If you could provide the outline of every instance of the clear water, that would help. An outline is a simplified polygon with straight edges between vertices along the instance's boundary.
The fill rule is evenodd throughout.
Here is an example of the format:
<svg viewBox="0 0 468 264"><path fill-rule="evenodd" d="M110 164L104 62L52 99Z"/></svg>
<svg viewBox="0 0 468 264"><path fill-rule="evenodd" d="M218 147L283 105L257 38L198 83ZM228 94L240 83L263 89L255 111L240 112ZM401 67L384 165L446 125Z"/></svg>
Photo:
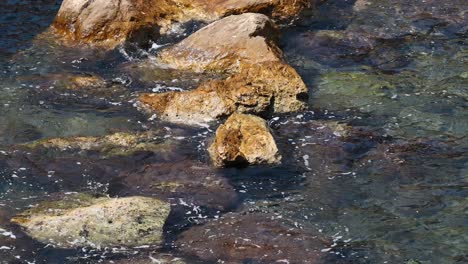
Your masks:
<svg viewBox="0 0 468 264"><path fill-rule="evenodd" d="M361 1L329 0L314 12L306 13L295 27L283 29L281 44L288 62L296 68L310 88L310 111L279 117L270 122L284 157L282 166L270 168L225 169L219 172L236 190L240 198L231 211L249 210L273 214L307 229L319 230L335 242L328 263L403 263L411 259L424 263L468 263L468 163L466 134L468 126L467 97L468 93L467 10L462 0L424 1L395 0L389 1ZM115 176L154 162L175 164L172 174L184 170L186 160L207 162L204 146L216 127L204 128L181 127L153 120L133 106L137 93L163 87L192 88L201 76L136 67L139 58L148 56L148 51L121 49L108 53L90 50L65 48L39 37L52 21L61 1L43 0L7 0L0 3L0 217L0 227L15 234L16 239L0 234L0 254L0 263L97 263L110 259L127 259L126 255L88 250L60 250L35 242L7 221L11 216L48 197L50 193L87 191L115 195L122 194ZM18 144L49 137L98 136L120 131L138 132L154 130L172 147L169 153L152 156L102 157L95 153L26 153L18 149ZM89 91L66 90L57 80L72 74L96 74L104 77L112 89ZM190 226L176 218L169 226L168 236ZM351 127L347 135L341 137L331 129L337 122ZM190 259L167 244L161 251ZM54 177L47 177L51 170L57 170ZM148 252L141 250L134 253L147 256Z"/></svg>

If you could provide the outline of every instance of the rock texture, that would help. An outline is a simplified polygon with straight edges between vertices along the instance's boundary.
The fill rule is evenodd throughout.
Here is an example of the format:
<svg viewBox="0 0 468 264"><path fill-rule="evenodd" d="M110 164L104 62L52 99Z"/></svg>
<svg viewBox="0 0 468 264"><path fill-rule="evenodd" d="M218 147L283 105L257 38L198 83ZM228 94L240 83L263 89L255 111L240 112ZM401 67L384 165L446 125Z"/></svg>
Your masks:
<svg viewBox="0 0 468 264"><path fill-rule="evenodd" d="M183 233L176 242L176 246L182 251L191 254L195 255L204 260L222 263L304 263L311 264L324 263L323 258L324 253L319 250L326 248L329 242L320 235L314 233L303 229L292 228L285 224L272 220L270 215L256 214L247 214L231 213L224 216L220 219L214 220L202 226L194 227Z"/></svg>
<svg viewBox="0 0 468 264"><path fill-rule="evenodd" d="M83 136L67 137L43 139L35 141L31 143L21 145L19 148L23 147L27 149L38 150L55 150L60 152L67 151L76 151L84 153L91 152L97 152L107 156L130 155L138 151L159 152L161 153L168 152L172 149L170 140L161 141L161 136L158 136L158 131L145 131L147 132L133 133L119 132L103 136L96 137L90 136Z"/></svg>
<svg viewBox="0 0 468 264"><path fill-rule="evenodd" d="M84 194L77 194L52 202L44 202L37 207L24 212L11 220L22 226L27 234L41 242L46 244L50 243L58 247L67 248L86 246L98 247L156 245L162 243L162 229L170 211L170 204L151 198L140 197L114 198L97 198Z"/></svg>
<svg viewBox="0 0 468 264"><path fill-rule="evenodd" d="M64 0L52 27L54 31L64 36L71 45L78 42L97 45L111 48L128 40L142 42L155 38L162 32L167 31L172 23L182 23L192 20L210 22L227 15L249 12L262 12L281 19L295 16L304 8L310 5L308 0L243 0L239 1L231 0L142 0L135 1L130 0Z"/></svg>
<svg viewBox="0 0 468 264"><path fill-rule="evenodd" d="M254 114L267 117L274 113L282 113L298 111L305 109L308 96L307 88L300 77L293 68L281 62L268 62L260 64L242 64L239 72L224 80L215 80L204 83L194 90L181 92L154 93L141 95L139 99L143 104L149 106L150 110L155 111L161 118L169 121L190 124L202 123L212 121L224 116L228 116L235 112Z"/></svg>
<svg viewBox="0 0 468 264"><path fill-rule="evenodd" d="M215 22L201 29L177 44L161 52L158 56L158 61L172 68L191 70L199 72L208 71L218 71L222 72L236 70L239 66L239 62L260 63L270 61L281 61L282 51L277 47L274 41L278 34L274 24L267 16L261 14L249 13L240 15L233 15Z"/></svg>
<svg viewBox="0 0 468 264"><path fill-rule="evenodd" d="M199 71L231 72L231 76L224 80L216 80L203 83L196 89L186 92L172 92L157 94L144 94L140 97L140 101L158 113L160 117L172 122L195 123L212 121L235 112L256 114L267 117L273 113L283 113L304 110L308 96L307 88L301 78L293 68L283 62L281 58L282 53L274 42L275 29L273 24L265 15L248 13L228 17L214 23L200 30L178 44L162 52L158 60L171 67Z"/></svg>
<svg viewBox="0 0 468 264"><path fill-rule="evenodd" d="M281 158L278 152L276 144L265 121L258 117L250 115L240 114L233 114L225 123L218 128L214 142L209 148L209 152L215 166L225 166L243 164L274 164L280 162Z"/></svg>

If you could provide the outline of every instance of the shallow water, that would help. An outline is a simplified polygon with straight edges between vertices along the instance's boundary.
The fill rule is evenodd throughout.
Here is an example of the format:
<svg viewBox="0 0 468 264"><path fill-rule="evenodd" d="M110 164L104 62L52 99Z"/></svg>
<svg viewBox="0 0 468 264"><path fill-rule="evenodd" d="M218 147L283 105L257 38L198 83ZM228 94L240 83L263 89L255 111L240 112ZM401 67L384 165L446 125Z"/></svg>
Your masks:
<svg viewBox="0 0 468 264"><path fill-rule="evenodd" d="M249 211L270 214L280 221L291 222L305 230L317 230L333 240L333 246L325 249L328 263L404 263L410 259L424 263L468 263L468 164L466 132L468 128L467 106L468 80L466 33L468 25L463 1L363 1L329 0L314 12L306 13L296 26L283 29L281 46L289 63L297 69L310 89L310 109L306 112L273 118L270 122L284 158L281 166L270 168L227 169L213 172L234 187L232 197L228 188L212 194L216 204L195 186L192 190L195 204L202 203L202 215L174 216L166 228L167 243L161 251L172 256L188 258L188 263L199 263L195 257L181 254L171 243L181 231L225 211ZM150 56L153 51L135 51L127 47L108 53L83 49L67 49L51 42L46 38L36 38L51 22L60 5L59 1L6 0L0 3L0 175L0 228L13 232L15 238L0 232L0 263L92 263L129 258L134 254L147 260L148 251L134 249L124 254L89 250L60 250L35 242L7 221L11 216L57 192L88 192L113 195L140 194L126 185L134 183L130 175L146 164L159 164L162 177L191 177L188 167L208 163L205 147L218 124L196 128L176 126L155 120L135 107L134 100L138 92L178 88L189 89L206 76L194 76L190 74L137 68L138 58ZM136 133L150 130L156 133L157 143L161 145L156 154L136 153L129 156L114 156L99 152L24 150L17 145L44 138L76 136L100 136L121 131ZM77 74L102 75L107 83L107 89L80 91L67 89L60 81L63 77ZM337 124L347 124L346 132L337 132Z"/></svg>

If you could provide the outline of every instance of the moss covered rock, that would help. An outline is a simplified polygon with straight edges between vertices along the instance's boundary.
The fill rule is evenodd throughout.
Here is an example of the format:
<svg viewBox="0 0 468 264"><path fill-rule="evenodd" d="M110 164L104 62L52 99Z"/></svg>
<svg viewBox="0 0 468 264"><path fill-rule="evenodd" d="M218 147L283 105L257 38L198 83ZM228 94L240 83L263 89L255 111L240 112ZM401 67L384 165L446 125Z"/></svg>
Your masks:
<svg viewBox="0 0 468 264"><path fill-rule="evenodd" d="M111 198L104 197L98 198L84 194L76 194L54 201L41 203L36 207L26 211L14 217L12 221L22 226L27 234L39 241L46 244L50 243L58 247L67 248L86 246L96 247L158 245L163 241L162 229L170 211L170 205L157 199L141 197Z"/></svg>

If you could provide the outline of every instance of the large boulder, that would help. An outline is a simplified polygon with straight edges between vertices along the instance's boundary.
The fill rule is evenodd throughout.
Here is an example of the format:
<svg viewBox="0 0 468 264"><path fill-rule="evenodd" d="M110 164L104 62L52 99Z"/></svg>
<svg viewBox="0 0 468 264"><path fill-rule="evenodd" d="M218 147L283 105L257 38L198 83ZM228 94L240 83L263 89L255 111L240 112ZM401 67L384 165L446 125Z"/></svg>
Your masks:
<svg viewBox="0 0 468 264"><path fill-rule="evenodd" d="M183 252L194 255L204 260L209 261L223 263L304 263L312 264L324 263L324 255L321 251L329 246L329 242L321 235L309 230L300 229L286 223L282 223L277 220L272 220L272 216L267 214L250 214L230 213L219 219L214 220L204 225L194 227L183 233L176 242L176 246Z"/></svg>
<svg viewBox="0 0 468 264"><path fill-rule="evenodd" d="M261 13L266 14L275 19L287 19L296 17L304 8L313 6L320 1L314 0L243 0L201 0L210 12L216 14L216 16L220 17L232 14L240 14L248 12Z"/></svg>
<svg viewBox="0 0 468 264"><path fill-rule="evenodd" d="M239 72L224 80L215 80L203 83L197 89L183 92L150 93L141 95L139 100L151 110L157 113L160 118L172 122L190 124L209 122L236 112L254 114L268 117L275 113L282 113L298 111L305 109L308 96L307 88L301 78L293 68L283 62L266 62L259 64L241 64Z"/></svg>
<svg viewBox="0 0 468 264"><path fill-rule="evenodd" d="M220 126L216 132L216 137L213 143L209 148L209 152L215 166L225 166L242 164L275 164L280 162L281 158L274 139L264 119L252 115L238 114L232 114L224 124Z"/></svg>
<svg viewBox="0 0 468 264"><path fill-rule="evenodd" d="M192 20L208 22L213 21L225 15L248 12L263 12L278 18L286 18L295 16L304 8L309 6L309 1L301 0L243 0L239 1L225 0L210 1L206 0L141 0L137 1L127 0L64 0L52 27L53 31L62 35L67 42L71 44L81 43L94 44L105 47L111 48L128 40L134 40L138 42L143 42L154 38L168 30L173 23L182 23Z"/></svg>
<svg viewBox="0 0 468 264"><path fill-rule="evenodd" d="M253 13L248 13L240 15L233 15L215 22L201 29L174 46L164 50L158 55L158 61L172 68L185 69L202 72L205 71L221 71L221 72L238 69L240 61L252 63L260 63L268 61L279 61L282 55L282 53L275 43L275 39L278 33L272 21L265 15Z"/></svg>
<svg viewBox="0 0 468 264"><path fill-rule="evenodd" d="M12 221L22 226L27 234L39 241L46 244L52 244L58 247L67 248L86 246L98 247L126 246L159 245L163 240L163 227L170 211L170 205L157 199L142 197L110 198L105 197L99 198L84 194L68 195L56 201L42 203L38 206L22 213L13 218Z"/></svg>
<svg viewBox="0 0 468 264"><path fill-rule="evenodd" d="M282 53L275 43L276 30L270 19L264 15L260 14L247 13L240 15L235 15L224 18L198 31L178 44L161 52L157 60L161 63L171 68L204 72L227 72L232 75L224 80L216 80L203 83L196 89L188 92L171 92L159 94L143 94L138 100L168 121L190 124L212 121L235 112L256 114L267 117L274 113L281 113L299 111L305 109L308 96L308 90L301 78L294 69L282 61Z"/></svg>

